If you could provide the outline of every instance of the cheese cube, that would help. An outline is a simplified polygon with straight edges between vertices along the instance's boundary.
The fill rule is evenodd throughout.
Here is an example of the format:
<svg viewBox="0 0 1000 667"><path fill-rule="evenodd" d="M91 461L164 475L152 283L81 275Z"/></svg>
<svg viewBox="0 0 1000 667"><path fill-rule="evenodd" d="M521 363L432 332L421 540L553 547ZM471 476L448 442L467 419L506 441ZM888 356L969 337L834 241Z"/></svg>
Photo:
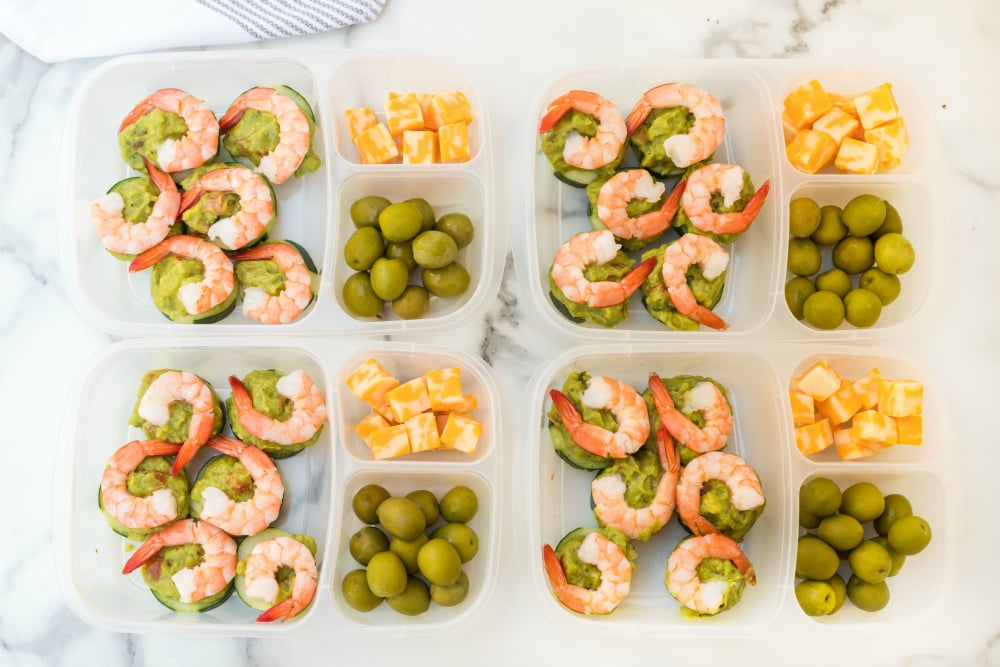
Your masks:
<svg viewBox="0 0 1000 667"><path fill-rule="evenodd" d="M388 428L391 426L382 416L375 412L371 412L353 426L355 431L369 448L371 447L371 435L376 431Z"/></svg>
<svg viewBox="0 0 1000 667"><path fill-rule="evenodd" d="M811 424L800 426L795 429L796 444L800 452L804 455L808 456L823 450L834 444L832 429L828 419L822 419Z"/></svg>
<svg viewBox="0 0 1000 667"><path fill-rule="evenodd" d="M853 383L847 380L843 380L839 389L827 399L817 402L816 407L820 415L828 419L832 425L838 425L846 423L856 413L862 408L862 398L854 391Z"/></svg>
<svg viewBox="0 0 1000 667"><path fill-rule="evenodd" d="M878 390L882 377L880 371L876 368L872 368L866 375L854 382L854 390L861 399L862 407L863 410L869 410L876 409L878 402Z"/></svg>
<svg viewBox="0 0 1000 667"><path fill-rule="evenodd" d="M381 164L390 162L399 156L399 151L395 142L389 131L383 123L379 123L372 127L367 129L360 133L354 142L359 152L361 164Z"/></svg>
<svg viewBox="0 0 1000 667"><path fill-rule="evenodd" d="M438 130L440 162L447 163L464 162L469 160L471 156L467 127L464 122L453 123L441 125Z"/></svg>
<svg viewBox="0 0 1000 667"><path fill-rule="evenodd" d="M835 142L839 145L856 130L859 125L859 121L855 118L839 108L833 107L832 109L814 122L811 129L824 132L833 138Z"/></svg>
<svg viewBox="0 0 1000 667"><path fill-rule="evenodd" d="M839 456L843 460L852 460L869 456L877 453L853 439L849 428L844 429L839 429L834 432L834 443Z"/></svg>
<svg viewBox="0 0 1000 667"><path fill-rule="evenodd" d="M345 109L344 113L348 127L350 139L353 143L358 136L364 131L378 124L378 120L376 114L371 108L365 107Z"/></svg>
<svg viewBox="0 0 1000 667"><path fill-rule="evenodd" d="M483 430L481 423L467 415L453 412L449 414L440 436L441 442L445 447L462 451L468 454L473 454Z"/></svg>
<svg viewBox="0 0 1000 667"><path fill-rule="evenodd" d="M420 107L424 123L424 127L429 130L436 131L442 123L431 103L436 95L429 93L417 93L416 95L418 104Z"/></svg>
<svg viewBox="0 0 1000 667"><path fill-rule="evenodd" d="M833 104L829 96L818 81L814 79L797 87L786 96L783 103L784 113L788 115L791 124L798 130L806 128L832 108Z"/></svg>
<svg viewBox="0 0 1000 667"><path fill-rule="evenodd" d="M466 394L463 398L463 402L454 409L453 411L457 412L468 413L476 410L478 406L478 402L474 394Z"/></svg>
<svg viewBox="0 0 1000 667"><path fill-rule="evenodd" d="M815 404L813 398L807 394L799 391L791 390L789 394L794 426L809 424L815 422Z"/></svg>
<svg viewBox="0 0 1000 667"><path fill-rule="evenodd" d="M883 380L879 383L878 396L878 412L893 417L903 417L922 414L923 385L919 381L911 380Z"/></svg>
<svg viewBox="0 0 1000 667"><path fill-rule="evenodd" d="M801 130L786 147L786 156L793 166L804 173L814 174L827 164L836 154L838 146L835 140L824 132L812 130Z"/></svg>
<svg viewBox="0 0 1000 667"><path fill-rule="evenodd" d="M456 367L435 369L429 371L424 375L431 409L437 412L461 411L460 409L464 403L464 398L462 393L461 374L460 369Z"/></svg>
<svg viewBox="0 0 1000 667"><path fill-rule="evenodd" d="M424 412L413 416L406 420L405 425L407 431L411 452L417 452L430 451L441 447L441 443L434 413Z"/></svg>
<svg viewBox="0 0 1000 667"><path fill-rule="evenodd" d="M922 416L918 415L910 415L896 418L897 436L897 444L904 445L914 445L918 446L922 444Z"/></svg>
<svg viewBox="0 0 1000 667"><path fill-rule="evenodd" d="M835 166L841 173L870 174L876 173L880 164L880 155L878 147L871 143L846 137L841 144L834 161Z"/></svg>
<svg viewBox="0 0 1000 667"><path fill-rule="evenodd" d="M824 361L820 359L802 374L797 381L798 390L809 395L816 401L823 401L833 395L841 387L842 377Z"/></svg>
<svg viewBox="0 0 1000 667"><path fill-rule="evenodd" d="M385 386L386 381L395 379L375 358L368 358L348 374L345 382L358 399L365 400L374 395Z"/></svg>
<svg viewBox="0 0 1000 667"><path fill-rule="evenodd" d="M407 164L432 164L438 161L437 136L435 132L428 130L407 130L401 134L401 143L402 163Z"/></svg>
<svg viewBox="0 0 1000 667"><path fill-rule="evenodd" d="M854 97L854 103L862 126L866 129L871 129L899 117L899 109L892 93L891 84L885 83L877 87Z"/></svg>
<svg viewBox="0 0 1000 667"><path fill-rule="evenodd" d="M897 444L897 428L894 419L878 411L868 410L859 412L853 418L851 428L851 437L858 443L875 451Z"/></svg>
<svg viewBox="0 0 1000 667"><path fill-rule="evenodd" d="M370 397L365 401L373 410L385 419L391 424L397 424L398 422L386 398L386 393L399 385L399 381L393 378L392 382L387 383L387 387L386 391Z"/></svg>
<svg viewBox="0 0 1000 667"><path fill-rule="evenodd" d="M390 134L394 136L400 135L407 130L424 130L424 123L421 109L415 93L406 94L391 94L383 105Z"/></svg>
<svg viewBox="0 0 1000 667"><path fill-rule="evenodd" d="M373 459L382 459L409 454L411 450L407 430L405 424L398 424L375 432L371 436L371 450Z"/></svg>
<svg viewBox="0 0 1000 667"><path fill-rule="evenodd" d="M857 120L859 120L858 112L854 102L854 98L835 92L828 92L828 95L834 107L835 107L848 114Z"/></svg>
<svg viewBox="0 0 1000 667"><path fill-rule="evenodd" d="M431 101L431 107L440 125L438 126L456 123L463 123L468 124L474 122L474 116L471 105L463 93L457 90L436 94Z"/></svg>
<svg viewBox="0 0 1000 667"><path fill-rule="evenodd" d="M879 169L888 170L899 165L903 156L909 148L909 141L907 129L902 118L898 118L874 128L865 130L865 140L878 148L879 154Z"/></svg>
<svg viewBox="0 0 1000 667"><path fill-rule="evenodd" d="M402 423L411 417L422 412L430 411L430 402L424 380L421 376L402 384L388 392L386 398L397 423Z"/></svg>

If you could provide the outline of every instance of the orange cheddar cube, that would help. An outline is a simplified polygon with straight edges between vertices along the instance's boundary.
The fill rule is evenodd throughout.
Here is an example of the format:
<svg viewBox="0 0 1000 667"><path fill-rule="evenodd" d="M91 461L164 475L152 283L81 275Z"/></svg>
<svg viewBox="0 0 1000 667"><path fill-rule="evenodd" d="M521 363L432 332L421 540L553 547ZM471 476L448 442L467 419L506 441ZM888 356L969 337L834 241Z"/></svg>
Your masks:
<svg viewBox="0 0 1000 667"><path fill-rule="evenodd" d="M462 393L461 375L459 367L433 369L425 374L425 379L431 410L438 412L460 411L464 404L464 397Z"/></svg>
<svg viewBox="0 0 1000 667"><path fill-rule="evenodd" d="M453 410L454 412L468 413L476 410L478 406L478 402L474 394L466 394L463 398L463 402Z"/></svg>
<svg viewBox="0 0 1000 667"><path fill-rule="evenodd" d="M345 109L344 113L348 127L350 139L353 143L360 134L366 130L371 128L378 124L378 120L376 114L371 108L365 107Z"/></svg>
<svg viewBox="0 0 1000 667"><path fill-rule="evenodd" d="M453 123L441 125L438 130L439 148L439 154L441 162L446 163L464 162L469 160L471 156L467 127L464 122Z"/></svg>
<svg viewBox="0 0 1000 667"><path fill-rule="evenodd" d="M365 401L369 406L374 411L384 418L391 425L398 423L392 410L386 398L386 393L399 385L399 381L393 378L393 382L386 383L386 391L371 397Z"/></svg>
<svg viewBox="0 0 1000 667"><path fill-rule="evenodd" d="M861 123L865 129L871 129L897 118L901 115L892 91L891 84L885 83L875 88L852 98Z"/></svg>
<svg viewBox="0 0 1000 667"><path fill-rule="evenodd" d="M913 445L918 446L922 444L922 415L911 415L896 418L897 436L897 444L904 445Z"/></svg>
<svg viewBox="0 0 1000 667"><path fill-rule="evenodd" d="M797 169L805 173L814 174L825 166L836 154L838 146L835 140L824 132L807 129L799 131L795 137L786 147L786 155L790 163Z"/></svg>
<svg viewBox="0 0 1000 667"><path fill-rule="evenodd" d="M430 411L430 401L424 379L420 377L406 382L387 392L386 397L395 419L395 423L403 423L411 417L422 412Z"/></svg>
<svg viewBox="0 0 1000 667"><path fill-rule="evenodd" d="M371 436L371 451L373 459L384 459L409 454L411 449L407 430L405 424L397 424L375 432Z"/></svg>
<svg viewBox="0 0 1000 667"><path fill-rule="evenodd" d="M473 454L482 433L482 426L480 422L464 414L454 412L449 414L440 436L441 443L447 448L460 450L468 454Z"/></svg>
<svg viewBox="0 0 1000 667"><path fill-rule="evenodd" d="M847 380L843 380L839 389L827 399L816 402L816 408L820 415L828 419L832 425L840 425L849 421L853 415L861 409L862 401L853 388L853 383Z"/></svg>
<svg viewBox="0 0 1000 667"><path fill-rule="evenodd" d="M868 410L859 412L854 416L851 426L851 436L857 443L875 451L897 444L897 428L894 419L878 411Z"/></svg>
<svg viewBox="0 0 1000 667"><path fill-rule="evenodd" d="M808 456L823 450L834 444L833 433L830 423L827 419L822 419L810 424L800 426L795 429L796 444L800 452L804 455Z"/></svg>
<svg viewBox="0 0 1000 667"><path fill-rule="evenodd" d="M843 460L853 460L873 455L877 452L870 449L854 440L848 427L844 429L839 429L834 432L834 444L839 456Z"/></svg>
<svg viewBox="0 0 1000 667"><path fill-rule="evenodd" d="M818 81L814 79L790 91L783 101L784 111L795 130L801 130L808 127L815 121L833 108L833 103L829 96Z"/></svg>
<svg viewBox="0 0 1000 667"><path fill-rule="evenodd" d="M424 412L413 416L406 420L405 425L408 435L411 453L430 451L442 447L434 413Z"/></svg>
<svg viewBox="0 0 1000 667"><path fill-rule="evenodd" d="M366 400L379 392L383 393L388 390L384 388L387 381L396 380L375 358L369 358L363 362L350 372L345 381L355 396L362 400ZM397 380L394 386L399 385Z"/></svg>
<svg viewBox="0 0 1000 667"><path fill-rule="evenodd" d="M370 449L371 445L371 436L374 432L391 427L390 425L382 416L375 412L371 412L354 425L354 430Z"/></svg>
<svg viewBox="0 0 1000 667"><path fill-rule="evenodd" d="M798 390L810 396L816 401L824 401L841 388L842 377L824 361L820 359L802 374L797 381Z"/></svg>
<svg viewBox="0 0 1000 667"><path fill-rule="evenodd" d="M921 382L913 380L883 380L879 383L878 394L878 412L893 417L904 417L922 414L923 386Z"/></svg>
<svg viewBox="0 0 1000 667"><path fill-rule="evenodd" d="M861 400L863 410L871 410L876 409L878 402L878 392L879 384L882 380L881 372L876 368L872 368L866 375L854 382L854 390Z"/></svg>
<svg viewBox="0 0 1000 667"><path fill-rule="evenodd" d="M887 170L898 166L909 147L909 139L906 127L902 118L897 118L882 125L865 131L865 140L878 148L879 154L879 169Z"/></svg>
<svg viewBox="0 0 1000 667"><path fill-rule="evenodd" d="M401 145L402 163L407 164L432 164L438 161L437 134L429 130L408 130L401 133Z"/></svg>
<svg viewBox="0 0 1000 667"><path fill-rule="evenodd" d="M828 92L828 95L832 103L835 107L859 120L858 113L854 102L854 98L835 92Z"/></svg>
<svg viewBox="0 0 1000 667"><path fill-rule="evenodd" d="M815 403L813 398L807 394L799 391L791 390L789 394L793 420L793 424L797 426L801 425L810 424L815 421Z"/></svg>
<svg viewBox="0 0 1000 667"><path fill-rule="evenodd" d="M880 164L880 156L878 147L871 143L849 137L845 137L842 142L835 158L834 163L839 172L843 173L864 174L875 174Z"/></svg>
<svg viewBox="0 0 1000 667"><path fill-rule="evenodd" d="M471 105L466 97L461 91L455 90L434 95L431 102L431 108L440 126L455 123L463 123L468 124L474 121L474 116Z"/></svg>
<svg viewBox="0 0 1000 667"><path fill-rule="evenodd" d="M407 130L424 130L424 122L421 110L416 94L409 93L407 94L391 94L383 105L390 134L394 136L400 135Z"/></svg>
<svg viewBox="0 0 1000 667"><path fill-rule="evenodd" d="M420 107L425 129L436 131L442 123L432 105L435 95L428 93L416 93L417 102Z"/></svg>
<svg viewBox="0 0 1000 667"><path fill-rule="evenodd" d="M850 136L856 130L859 125L859 121L855 118L844 111L837 107L833 108L814 122L811 129L823 132L831 136L839 146L845 138Z"/></svg>
<svg viewBox="0 0 1000 667"><path fill-rule="evenodd" d="M386 126L381 122L372 127L367 129L360 133L354 142L359 152L361 164L382 164L391 162L399 156L398 147Z"/></svg>

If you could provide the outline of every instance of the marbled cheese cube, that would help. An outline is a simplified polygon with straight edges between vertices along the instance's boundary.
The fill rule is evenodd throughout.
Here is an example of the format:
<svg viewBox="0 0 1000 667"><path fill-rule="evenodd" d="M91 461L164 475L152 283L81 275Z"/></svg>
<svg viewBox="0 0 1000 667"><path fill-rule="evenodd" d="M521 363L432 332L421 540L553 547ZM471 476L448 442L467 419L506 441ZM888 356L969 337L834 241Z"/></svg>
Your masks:
<svg viewBox="0 0 1000 667"><path fill-rule="evenodd" d="M354 142L360 134L366 130L371 128L378 124L378 120L376 114L371 108L364 107L346 109L344 112L348 128L351 141Z"/></svg>
<svg viewBox="0 0 1000 667"><path fill-rule="evenodd" d="M430 411L430 402L423 376L409 381L400 385L385 395L397 423L402 423L411 417L422 412Z"/></svg>
<svg viewBox="0 0 1000 667"><path fill-rule="evenodd" d="M800 426L795 429L795 437L797 447L802 454L808 456L823 450L830 446L834 443L833 436L833 432L828 419L822 419L811 424Z"/></svg>
<svg viewBox="0 0 1000 667"><path fill-rule="evenodd" d="M793 419L793 424L797 426L814 423L816 419L815 412L815 403L812 397L800 391L793 390L789 392L790 403Z"/></svg>
<svg viewBox="0 0 1000 667"><path fill-rule="evenodd" d="M438 130L439 146L439 154L441 162L448 163L464 162L469 160L471 156L467 127L464 122L453 123L441 125Z"/></svg>
<svg viewBox="0 0 1000 667"><path fill-rule="evenodd" d="M799 86L791 91L785 98L783 103L784 111L793 127L797 130L801 130L807 128L817 119L826 113L833 107L833 103L828 95L818 80L813 79L806 83Z"/></svg>
<svg viewBox="0 0 1000 667"><path fill-rule="evenodd" d="M405 424L397 424L371 434L371 451L373 459L384 459L409 454L411 450L407 430Z"/></svg>
<svg viewBox="0 0 1000 667"><path fill-rule="evenodd" d="M432 130L407 130L402 133L401 138L402 149L401 147L402 160L403 164L432 164L438 161L437 134Z"/></svg>
<svg viewBox="0 0 1000 667"><path fill-rule="evenodd" d="M453 412L449 414L440 436L441 442L445 447L462 451L468 454L474 453L479 439L482 433L482 427L481 423L467 415Z"/></svg>
<svg viewBox="0 0 1000 667"><path fill-rule="evenodd" d="M443 412L458 411L464 404L460 369L456 367L434 369L427 372L425 378L431 409L436 412Z"/></svg>
<svg viewBox="0 0 1000 667"><path fill-rule="evenodd" d="M436 131L442 123L432 105L435 95L430 93L416 93L417 101L420 107L424 123L424 127L429 130Z"/></svg>
<svg viewBox="0 0 1000 667"><path fill-rule="evenodd" d="M390 425L382 416L375 412L371 412L354 425L354 430L369 448L371 447L371 436L374 432L391 427Z"/></svg>
<svg viewBox="0 0 1000 667"><path fill-rule="evenodd" d="M833 138L835 142L839 145L856 130L859 124L858 120L839 108L835 107L814 122L811 129L818 131L824 132Z"/></svg>
<svg viewBox="0 0 1000 667"><path fill-rule="evenodd" d="M861 397L855 393L852 382L843 379L839 389L826 399L816 403L817 410L821 416L827 418L834 426L843 424L849 421L853 415L861 409L862 403Z"/></svg>
<svg viewBox="0 0 1000 667"><path fill-rule="evenodd" d="M434 413L428 412L423 412L413 416L406 420L405 425L409 437L410 449L414 453L434 450L441 447L441 443Z"/></svg>
<svg viewBox="0 0 1000 667"><path fill-rule="evenodd" d="M797 380L797 390L809 395L816 401L822 401L828 398L841 387L842 378L827 362L820 360L807 369Z"/></svg>
<svg viewBox="0 0 1000 667"><path fill-rule="evenodd" d="M830 162L837 152L838 146L834 139L824 132L806 129L798 132L794 139L786 147L786 154L789 161L794 167L805 173L814 174Z"/></svg>
<svg viewBox="0 0 1000 667"><path fill-rule="evenodd" d="M853 439L850 428L839 429L834 432L834 444L839 456L843 460L853 460L873 455L876 452L861 444Z"/></svg>
<svg viewBox="0 0 1000 667"><path fill-rule="evenodd" d="M852 98L861 123L866 130L876 127L899 117L899 109L893 95L891 84L885 83L875 88Z"/></svg>
<svg viewBox="0 0 1000 667"><path fill-rule="evenodd" d="M879 148L873 144L848 137L846 137L841 144L834 161L836 167L840 173L873 174L878 170L880 162Z"/></svg>
<svg viewBox="0 0 1000 667"><path fill-rule="evenodd" d="M459 89L438 94L432 98L431 107L438 121L440 126L455 123L471 124L475 119L470 102Z"/></svg>
<svg viewBox="0 0 1000 667"><path fill-rule="evenodd" d="M876 368L872 368L867 374L854 382L854 390L861 399L862 407L861 409L866 410L876 409L878 404L878 393L879 383L883 380L880 371Z"/></svg>
<svg viewBox="0 0 1000 667"><path fill-rule="evenodd" d="M922 414L923 384L915 380L883 380L879 383L878 394L878 412L893 417L903 417Z"/></svg>
<svg viewBox="0 0 1000 667"><path fill-rule="evenodd" d="M388 390L384 388L387 381L396 380L375 358L369 358L360 364L348 374L345 382L355 396L362 400L366 400L380 392L383 393ZM397 380L394 386L399 385Z"/></svg>
<svg viewBox="0 0 1000 667"><path fill-rule="evenodd" d="M857 443L875 451L897 444L897 427L893 418L879 411L868 410L859 412L854 416L851 426L851 436Z"/></svg>
<svg viewBox="0 0 1000 667"><path fill-rule="evenodd" d="M922 444L922 416L918 415L911 415L909 416L899 417L895 419L897 430L897 444L904 445L913 445L918 446Z"/></svg>
<svg viewBox="0 0 1000 667"><path fill-rule="evenodd" d="M899 165L903 156L909 148L909 140L906 126L902 118L897 118L882 125L865 131L865 140L878 148L879 154L879 170L885 170L892 169Z"/></svg>
<svg viewBox="0 0 1000 667"><path fill-rule="evenodd" d="M407 130L420 130L425 128L421 109L415 93L406 94L391 94L383 105L390 134L394 136L400 135Z"/></svg>
<svg viewBox="0 0 1000 667"><path fill-rule="evenodd" d="M379 123L372 127L367 129L360 133L354 142L359 152L361 164L382 164L391 162L399 156L399 151L396 143L389 131L383 123Z"/></svg>
<svg viewBox="0 0 1000 667"><path fill-rule="evenodd" d="M380 415L391 424L396 424L398 423L386 397L386 393L399 385L399 381L393 378L393 381L387 383L385 391L370 397L365 401L371 409Z"/></svg>

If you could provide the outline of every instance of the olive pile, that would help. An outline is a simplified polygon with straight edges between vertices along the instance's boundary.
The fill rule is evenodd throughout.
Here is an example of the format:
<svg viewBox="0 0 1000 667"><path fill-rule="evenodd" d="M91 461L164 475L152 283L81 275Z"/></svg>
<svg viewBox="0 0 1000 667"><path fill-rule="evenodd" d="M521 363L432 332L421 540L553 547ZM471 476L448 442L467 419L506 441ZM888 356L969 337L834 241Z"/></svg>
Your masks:
<svg viewBox="0 0 1000 667"><path fill-rule="evenodd" d="M434 210L426 200L417 197L396 204L382 196L367 196L352 202L350 216L357 230L348 238L344 248L344 258L348 266L357 271L344 282L342 293L345 306L352 315L359 317L378 317L388 300L395 315L405 319L419 318L428 310L431 296L447 298L461 296L470 284L469 272L457 260L459 251L471 243L474 236L474 225L466 214L454 212L436 218ZM419 270L419 284L410 283L410 274Z"/></svg>
<svg viewBox="0 0 1000 667"><path fill-rule="evenodd" d="M386 489L376 484L368 484L353 496L352 507L356 516L366 525L352 535L349 542L350 555L364 567L349 572L342 581L342 592L347 603L357 611L368 612L378 607L384 599L393 610L406 615L418 615L428 610L432 601L441 606L454 606L466 599L470 583L462 565L471 561L478 551L478 536L467 524L478 511L478 497L469 487L455 486L438 500L430 490L416 490L403 497L392 497Z"/></svg>
<svg viewBox="0 0 1000 667"><path fill-rule="evenodd" d="M901 289L899 276L911 268L915 260L914 248L902 234L902 222L898 212L890 203L870 194L863 194L854 198L842 209L835 205L820 206L810 198L801 197L791 200L789 215L791 236L788 248L787 269L794 277L785 284L785 296L789 309L795 317L819 329L835 329L845 320L854 327L871 327L879 320L882 309L897 299ZM832 268L823 271L823 246L832 246Z"/></svg>
<svg viewBox="0 0 1000 667"><path fill-rule="evenodd" d="M799 525L814 532L800 536L797 547L795 575L802 580L795 585L795 595L804 612L812 617L838 612L846 598L863 611L878 611L889 603L889 589L885 579L897 575L908 556L917 554L927 546L931 538L931 530L926 520L913 514L910 502L902 494L884 494L871 482L858 482L841 491L836 482L824 477L814 477L800 487ZM838 573L843 557L852 572L847 583ZM876 536L867 538L864 523L872 522Z"/></svg>

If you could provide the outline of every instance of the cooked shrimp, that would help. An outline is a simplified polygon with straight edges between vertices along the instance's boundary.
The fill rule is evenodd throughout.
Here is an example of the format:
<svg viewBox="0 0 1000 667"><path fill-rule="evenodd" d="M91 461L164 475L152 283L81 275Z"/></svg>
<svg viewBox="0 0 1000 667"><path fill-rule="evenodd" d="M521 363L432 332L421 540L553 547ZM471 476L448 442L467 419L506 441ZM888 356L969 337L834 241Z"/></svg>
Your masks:
<svg viewBox="0 0 1000 667"><path fill-rule="evenodd" d="M729 255L721 246L709 237L688 233L667 246L663 256L662 279L672 303L678 312L704 325L720 330L728 329L728 324L709 309L699 304L687 281L687 272L692 265L702 266L702 274L708 280L712 280L722 274L728 265Z"/></svg>
<svg viewBox="0 0 1000 667"><path fill-rule="evenodd" d="M178 215L181 197L174 182L170 176L157 168L144 158L150 179L160 192L147 219L141 222L132 223L125 219L123 214L125 203L121 195L117 192L108 193L96 199L91 206L91 218L96 232L107 250L126 255L136 255L148 249L167 237Z"/></svg>
<svg viewBox="0 0 1000 667"><path fill-rule="evenodd" d="M586 137L575 131L568 133L562 155L567 164L583 169L598 169L618 159L626 137L626 127L621 111L613 104L598 94L586 91L574 90L559 97L551 103L540 124L539 135L551 130L560 119L572 109L594 117L598 123L595 137Z"/></svg>
<svg viewBox="0 0 1000 667"><path fill-rule="evenodd" d="M543 546L543 561L550 582L559 601L572 611L583 614L605 614L614 610L628 595L632 572L632 565L620 547L596 530L586 536L579 547L577 554L582 562L594 565L600 570L601 582L597 589L593 590L569 583L559 559L554 550L548 544Z"/></svg>
<svg viewBox="0 0 1000 667"><path fill-rule="evenodd" d="M229 217L221 217L209 226L207 233L208 238L221 243L224 249L231 250L242 248L256 241L263 235L274 216L274 203L271 189L264 178L245 167L232 166L215 170L206 173L183 194L180 206L181 215L209 193L233 193L239 196L239 211ZM209 196L203 200L202 205L209 208L209 212L218 215L224 215L224 202L222 198Z"/></svg>
<svg viewBox="0 0 1000 667"><path fill-rule="evenodd" d="M667 427L671 436L692 451L702 453L719 450L724 447L733 427L733 419L730 406L723 393L713 382L705 381L697 383L687 394L684 401L685 410L689 412L701 411L706 425L700 429L681 411L676 408L669 392L658 375L654 372L649 375L649 386L655 407L662 423Z"/></svg>
<svg viewBox="0 0 1000 667"><path fill-rule="evenodd" d="M769 190L769 180L765 182L752 196L741 212L717 213L712 208L712 196L717 193L722 194L724 206L730 206L739 199L744 183L744 170L737 165L717 163L710 163L698 169L688 177L688 184L680 201L685 213L695 228L703 232L718 234L737 234L746 230L763 207Z"/></svg>
<svg viewBox="0 0 1000 667"><path fill-rule="evenodd" d="M257 171L265 175L272 183L279 184L290 178L302 163L311 146L311 136L309 122L305 114L292 98L281 94L273 88L257 87L246 92L234 101L219 122L222 133L227 132L238 123L246 109L252 109L273 115L278 123L279 133L278 143L271 152L261 157Z"/></svg>
<svg viewBox="0 0 1000 667"><path fill-rule="evenodd" d="M665 184L654 181L650 173L643 169L633 169L615 174L600 189L597 200L597 214L602 223L613 232L616 237L626 239L634 238L641 239L650 238L659 234L669 226L677 210L685 185L684 181L679 182L660 208L649 211L635 218L628 216L627 205L634 199L642 199L653 202L658 201L665 192Z"/></svg>
<svg viewBox="0 0 1000 667"><path fill-rule="evenodd" d="M740 583L718 580L702 581L697 572L699 564L707 558L712 558L731 561L747 582L754 586L756 579L753 566L735 541L718 533L689 538L679 543L668 559L666 584L669 591L683 606L702 614L715 614L722 610L731 587Z"/></svg>
<svg viewBox="0 0 1000 667"><path fill-rule="evenodd" d="M292 445L302 443L310 439L322 425L326 418L327 414L322 393L304 370L297 370L280 378L275 385L278 393L291 401L292 405L291 416L285 420L274 419L259 411L253 405L251 395L237 376L230 376L229 380L232 391L233 402L240 424L255 438L283 445Z"/></svg>
<svg viewBox="0 0 1000 667"><path fill-rule="evenodd" d="M183 519L152 535L133 554L122 569L122 574L128 574L152 559L163 547L196 544L204 551L201 562L192 568L186 568L174 574L171 578L178 591L180 602L189 603L204 599L223 591L235 577L237 560L237 547L233 538L219 528L206 521Z"/></svg>
<svg viewBox="0 0 1000 667"><path fill-rule="evenodd" d="M720 480L725 483L730 495L730 503L736 511L746 511L755 509L764 505L765 499L759 479L755 471L740 457L726 452L715 451L703 454L695 458L685 466L677 486L677 510L681 519L695 535L720 532L718 528L705 517L700 514L701 490L704 483L710 479Z"/></svg>
<svg viewBox="0 0 1000 667"><path fill-rule="evenodd" d="M725 121L722 108L718 101L704 89L684 84L671 83L660 85L646 91L626 117L627 134L634 133L654 109L664 109L684 106L694 117L694 123L686 134L672 135L663 141L664 151L676 167L683 168L709 158L722 141L725 131Z"/></svg>
<svg viewBox="0 0 1000 667"><path fill-rule="evenodd" d="M181 445L160 440L135 440L124 445L112 455L103 474L100 486L101 502L104 508L112 517L126 528L145 530L162 526L176 519L178 514L177 499L169 488L160 488L145 496L134 496L127 487L128 476L147 457L176 455Z"/></svg>
<svg viewBox="0 0 1000 667"><path fill-rule="evenodd" d="M192 413L190 417L188 435L177 454L170 475L175 475L190 461L201 446L207 442L212 433L215 417L215 399L209 386L198 376L190 372L169 370L162 373L153 381L142 395L137 408L138 416L156 426L162 426L170 420L170 407L179 400L191 406Z"/></svg>
<svg viewBox="0 0 1000 667"><path fill-rule="evenodd" d="M222 490L213 486L204 487L201 491L204 504L200 512L200 518L208 521L232 535L254 535L262 531L277 519L282 503L284 488L281 476L275 464L268 455L256 447L227 436L215 436L205 444L223 454L237 458L251 476L253 496L249 499L238 503Z"/></svg>
<svg viewBox="0 0 1000 667"><path fill-rule="evenodd" d="M558 390L552 388L550 395L563 423L575 443L588 452L601 457L623 458L635 452L643 445L649 434L649 423L647 407L641 396L629 385L613 378L593 375L588 381L587 387L581 397L581 402L585 407L607 410L613 414L619 428L613 432L600 426L584 422L580 414L567 396Z"/></svg>
<svg viewBox="0 0 1000 667"><path fill-rule="evenodd" d="M232 261L215 245L193 236L185 235L175 235L167 238L135 258L128 268L132 272L144 270L171 254L200 261L204 268L204 275L200 280L184 283L178 290L178 298L189 314L196 315L207 311L219 305L228 298L235 286Z"/></svg>
<svg viewBox="0 0 1000 667"><path fill-rule="evenodd" d="M166 172L171 173L193 168L201 165L218 152L219 124L213 112L199 99L181 90L170 88L156 91L136 105L121 123L119 133L155 108L179 115L187 126L187 134L177 140L167 138L156 150L156 161L159 168Z"/></svg>
<svg viewBox="0 0 1000 667"><path fill-rule="evenodd" d="M614 235L609 229L576 234L558 249L551 271L553 280L569 301L596 308L612 306L625 303L655 267L655 259L651 258L639 264L619 281L604 281L590 282L585 275L585 269L592 264L604 264L613 260L621 246L614 241Z"/></svg>
<svg viewBox="0 0 1000 667"><path fill-rule="evenodd" d="M269 622L280 618L287 620L306 608L312 600L316 591L318 574L314 556L306 545L291 537L278 536L255 545L245 563L244 579L246 592L249 597L261 599L271 604L277 600L279 589L276 574L280 567L289 567L294 571L295 576L290 597L275 604L256 618L257 622Z"/></svg>
<svg viewBox="0 0 1000 667"><path fill-rule="evenodd" d="M273 260L284 275L284 286L277 295L272 296L264 288L249 286L244 289L243 314L256 321L269 324L288 323L297 318L312 300L312 277L301 254L293 247L285 243L278 242L263 244L250 249L240 250L231 256L234 261L263 260Z"/></svg>
<svg viewBox="0 0 1000 667"><path fill-rule="evenodd" d="M657 433L658 450L662 471L653 499L647 507L633 508L625 500L626 484L619 475L601 475L595 478L591 485L596 515L601 524L618 528L630 538L646 540L668 522L675 510L677 481L680 473L680 459L676 444L670 437L665 427L661 426Z"/></svg>

